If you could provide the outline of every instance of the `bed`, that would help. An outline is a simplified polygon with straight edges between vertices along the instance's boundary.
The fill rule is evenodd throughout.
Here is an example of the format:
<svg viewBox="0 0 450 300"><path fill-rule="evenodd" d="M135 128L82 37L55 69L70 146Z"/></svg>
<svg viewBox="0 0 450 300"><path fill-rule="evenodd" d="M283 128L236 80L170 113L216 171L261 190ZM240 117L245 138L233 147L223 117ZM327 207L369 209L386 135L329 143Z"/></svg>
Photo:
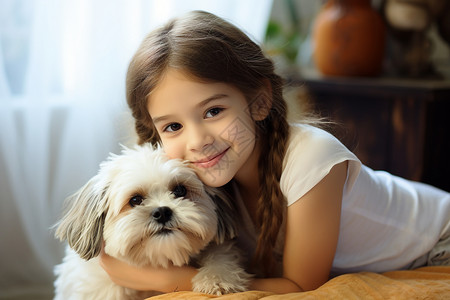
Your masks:
<svg viewBox="0 0 450 300"><path fill-rule="evenodd" d="M450 266L435 266L419 268L415 270L386 272L381 274L368 272L357 273L341 275L332 279L316 290L302 293L294 293L281 295L268 292L254 291L250 291L220 296L215 296L192 292L176 292L152 297L151 300L180 299L189 299L198 300L218 298L219 299L234 299L251 300L262 299L266 300L291 299L380 299L450 299Z"/></svg>

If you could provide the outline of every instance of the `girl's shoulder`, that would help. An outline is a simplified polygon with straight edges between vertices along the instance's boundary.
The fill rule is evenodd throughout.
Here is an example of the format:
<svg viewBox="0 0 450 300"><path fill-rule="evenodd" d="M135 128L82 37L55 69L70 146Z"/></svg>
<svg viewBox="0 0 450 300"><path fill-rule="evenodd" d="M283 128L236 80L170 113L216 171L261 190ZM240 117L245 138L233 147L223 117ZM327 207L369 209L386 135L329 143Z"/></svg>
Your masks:
<svg viewBox="0 0 450 300"><path fill-rule="evenodd" d="M284 162L285 166L292 160L310 162L319 163L315 160L334 160L343 157L357 160L356 156L339 141L338 139L328 132L320 128L307 124L301 124L298 123L290 125L290 135L288 141L287 150Z"/></svg>
<svg viewBox="0 0 450 300"><path fill-rule="evenodd" d="M306 124L291 124L290 131L286 153L283 162L283 170L280 182L280 186L283 193L286 197L289 205L294 202L306 193L328 174L333 166L344 161L349 161L348 176L347 184L352 184L358 175L361 164L357 157L349 150L334 136L321 128Z"/></svg>
<svg viewBox="0 0 450 300"><path fill-rule="evenodd" d="M300 139L312 140L321 139L334 139L334 136L333 136L328 132L320 127L308 124L298 123L291 123L290 126L290 141Z"/></svg>

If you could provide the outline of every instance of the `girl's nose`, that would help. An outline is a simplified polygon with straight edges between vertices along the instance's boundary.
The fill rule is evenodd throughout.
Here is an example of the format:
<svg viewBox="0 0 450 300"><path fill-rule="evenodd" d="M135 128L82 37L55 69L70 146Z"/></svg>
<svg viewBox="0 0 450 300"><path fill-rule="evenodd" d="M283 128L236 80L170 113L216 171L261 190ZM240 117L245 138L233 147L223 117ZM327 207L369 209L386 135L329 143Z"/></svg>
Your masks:
<svg viewBox="0 0 450 300"><path fill-rule="evenodd" d="M202 126L196 126L191 128L188 138L187 146L190 151L199 152L203 151L210 145L214 142L214 139L212 135Z"/></svg>

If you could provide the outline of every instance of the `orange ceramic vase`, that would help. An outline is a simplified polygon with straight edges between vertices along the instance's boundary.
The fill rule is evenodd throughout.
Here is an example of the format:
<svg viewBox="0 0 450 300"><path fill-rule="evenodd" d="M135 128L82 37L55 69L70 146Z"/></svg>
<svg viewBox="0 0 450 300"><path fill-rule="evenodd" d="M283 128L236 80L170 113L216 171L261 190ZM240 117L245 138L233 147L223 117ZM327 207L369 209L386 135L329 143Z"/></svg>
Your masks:
<svg viewBox="0 0 450 300"><path fill-rule="evenodd" d="M370 0L328 0L319 13L314 23L313 34L314 45L313 58L317 68L320 72L326 75L345 76L375 76L381 73L384 55L385 31L384 23L380 15L372 8Z"/></svg>

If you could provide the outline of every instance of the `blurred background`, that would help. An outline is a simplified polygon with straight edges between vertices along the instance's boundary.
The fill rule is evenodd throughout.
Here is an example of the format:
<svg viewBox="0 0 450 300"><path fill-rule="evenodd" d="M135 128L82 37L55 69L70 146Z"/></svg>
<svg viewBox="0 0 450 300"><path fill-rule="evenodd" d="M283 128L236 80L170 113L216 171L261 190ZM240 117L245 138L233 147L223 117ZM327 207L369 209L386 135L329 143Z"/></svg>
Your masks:
<svg viewBox="0 0 450 300"><path fill-rule="evenodd" d="M431 5L425 11L393 1L333 0L229 0L225 1L197 0L114 0L0 0L0 299L52 299L53 266L60 262L63 255L63 245L54 239L51 227L59 218L63 201L97 172L99 163L111 152L119 153L120 145L134 143L133 125L125 101L125 76L128 62L146 33L173 17L190 10L199 9L215 13L242 28L272 57L278 70L287 80L291 105L301 110L313 109L341 124L336 134L369 166L409 178L431 183L449 190L447 171L450 167L447 155L450 150L446 117L450 100L450 53L448 45L448 1L423 0L422 6ZM362 25L364 19L372 20L372 25ZM354 49L354 43L363 47Z"/></svg>

